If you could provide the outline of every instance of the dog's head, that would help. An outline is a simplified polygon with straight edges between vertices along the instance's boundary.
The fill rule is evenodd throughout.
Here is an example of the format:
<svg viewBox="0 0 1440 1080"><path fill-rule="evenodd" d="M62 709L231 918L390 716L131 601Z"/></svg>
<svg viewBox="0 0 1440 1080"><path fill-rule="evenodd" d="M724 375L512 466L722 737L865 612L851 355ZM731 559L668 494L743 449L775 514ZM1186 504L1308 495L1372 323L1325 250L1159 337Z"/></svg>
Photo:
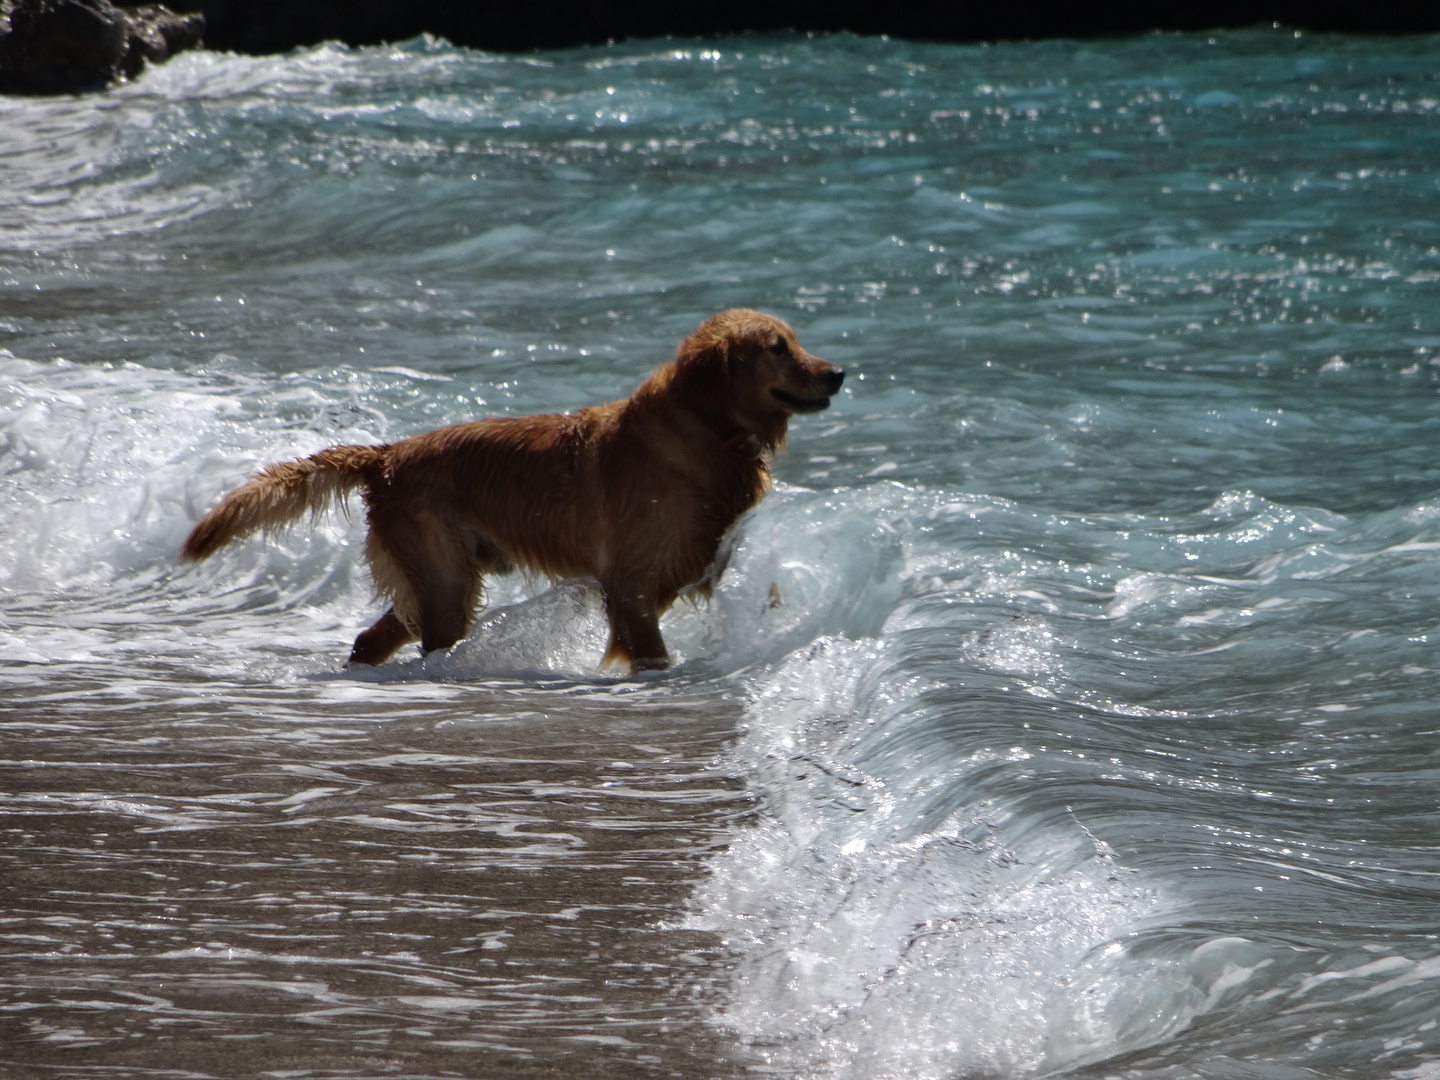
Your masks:
<svg viewBox="0 0 1440 1080"><path fill-rule="evenodd" d="M779 318L748 309L729 309L705 321L680 346L675 362L674 381L689 405L718 430L723 426L757 437L764 446L773 448L783 443L789 416L799 413L813 413L827 408L843 382L844 371L801 348L794 330Z"/></svg>

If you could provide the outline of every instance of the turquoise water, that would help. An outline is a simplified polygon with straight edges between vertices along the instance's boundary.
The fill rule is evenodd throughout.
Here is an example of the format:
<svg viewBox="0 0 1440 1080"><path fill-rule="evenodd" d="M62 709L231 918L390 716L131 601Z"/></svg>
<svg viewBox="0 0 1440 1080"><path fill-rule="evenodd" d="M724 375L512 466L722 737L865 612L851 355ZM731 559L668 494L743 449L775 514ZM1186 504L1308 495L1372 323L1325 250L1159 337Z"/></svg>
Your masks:
<svg viewBox="0 0 1440 1080"><path fill-rule="evenodd" d="M825 36L653 41L512 58L427 41L256 58L190 53L103 97L0 101L0 701L3 705L0 1061L80 1075L540 1076L561 1068L599 1076L964 1077L1440 1077L1440 940L1437 936L1440 334L1440 88L1435 41L1251 32L978 47ZM783 315L810 349L851 373L829 413L795 421L772 495L747 519L713 604L673 611L664 628L679 665L641 684L598 677L604 621L584 586L502 579L475 634L444 656L405 655L372 676L341 669L351 637L375 617L354 523L342 516L184 568L174 555L197 516L261 465L340 442L381 441L478 416L568 409L625 395L707 314L742 303Z"/></svg>

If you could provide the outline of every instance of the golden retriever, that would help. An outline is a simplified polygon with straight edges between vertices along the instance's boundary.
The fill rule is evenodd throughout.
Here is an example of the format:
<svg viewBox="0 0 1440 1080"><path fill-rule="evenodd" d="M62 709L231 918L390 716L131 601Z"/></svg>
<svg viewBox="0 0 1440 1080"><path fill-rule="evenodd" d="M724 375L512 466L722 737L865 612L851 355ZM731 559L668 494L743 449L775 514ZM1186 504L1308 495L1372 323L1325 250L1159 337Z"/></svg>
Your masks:
<svg viewBox="0 0 1440 1080"><path fill-rule="evenodd" d="M377 665L417 638L425 652L449 647L466 635L480 601L484 576L522 568L554 578L593 578L602 590L611 635L602 665L628 664L632 673L669 664L658 619L687 587L707 596L722 537L769 489L768 455L784 442L790 415L826 409L845 372L802 349L792 328L778 318L747 309L731 309L705 320L629 398L568 414L486 419L447 427L382 446L334 446L302 460L272 465L226 497L198 523L182 548L185 560L202 559L233 539L288 523L307 511L317 513L353 488L362 487L369 529L365 550L378 595L393 600L390 609L355 639L349 662Z"/></svg>

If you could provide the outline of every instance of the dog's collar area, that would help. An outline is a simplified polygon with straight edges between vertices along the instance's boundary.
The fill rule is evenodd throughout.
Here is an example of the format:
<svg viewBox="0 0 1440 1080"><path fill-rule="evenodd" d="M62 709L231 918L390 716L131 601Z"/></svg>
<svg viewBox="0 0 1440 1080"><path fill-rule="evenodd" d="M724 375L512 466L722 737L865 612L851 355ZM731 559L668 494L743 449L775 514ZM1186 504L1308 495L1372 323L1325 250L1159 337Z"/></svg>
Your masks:
<svg viewBox="0 0 1440 1080"><path fill-rule="evenodd" d="M762 449L760 439L755 435L740 429L728 438L722 441L720 449L724 451L741 451L752 457L758 457Z"/></svg>
<svg viewBox="0 0 1440 1080"><path fill-rule="evenodd" d="M759 457L762 448L760 440L755 434L746 430L730 421L699 413L699 419L720 441L720 452L738 452L750 457Z"/></svg>
<svg viewBox="0 0 1440 1080"><path fill-rule="evenodd" d="M763 448L760 437L688 395L681 399L685 407L719 440L721 452L738 452L750 457L759 457Z"/></svg>

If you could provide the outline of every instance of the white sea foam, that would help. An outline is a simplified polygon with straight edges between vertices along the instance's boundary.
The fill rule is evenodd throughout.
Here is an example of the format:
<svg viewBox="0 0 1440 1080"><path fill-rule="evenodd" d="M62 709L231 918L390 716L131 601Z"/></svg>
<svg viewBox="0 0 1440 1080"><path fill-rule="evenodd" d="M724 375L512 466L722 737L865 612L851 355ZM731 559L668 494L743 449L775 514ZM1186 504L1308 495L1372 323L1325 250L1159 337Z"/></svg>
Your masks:
<svg viewBox="0 0 1440 1080"><path fill-rule="evenodd" d="M325 396L295 386L279 393L263 379L210 377L151 370L137 365L93 367L65 363L40 364L0 356L0 375L8 386L0 392L0 469L9 481L0 490L0 509L8 523L0 542L0 587L16 591L97 590L133 575L152 575L166 566L201 513L263 463L302 455L339 441L377 441L372 431L332 425ZM321 528L321 545L347 542L345 531ZM309 409L298 400L309 396Z"/></svg>
<svg viewBox="0 0 1440 1080"><path fill-rule="evenodd" d="M765 800L759 823L739 833L695 898L691 925L719 932L735 956L735 977L719 1022L737 1030L776 1067L836 1077L940 1077L1049 1071L1150 1041L1188 1020L1179 998L1137 1030L1127 1005L1150 966L1129 955L1129 943L1151 915L1157 898L1077 821L1067 818L1039 831L1011 819L982 784L936 825L921 821L926 783L964 788L966 775L993 763L990 751L942 762L946 748L914 743L924 733L925 715L909 717L919 731L901 732L895 709L907 692L893 680L894 657L878 644L835 638L820 640L756 681L735 762L745 762ZM884 721L889 739L913 748L882 771L866 767L858 749Z"/></svg>
<svg viewBox="0 0 1440 1080"><path fill-rule="evenodd" d="M188 568L177 559L180 545L194 523L217 498L267 462L299 456L341 441L377 441L374 432L342 426L353 414L334 414L325 395L297 385L278 392L265 378L159 371L138 366L81 366L60 362L42 364L0 356L0 516L0 592L8 598L0 638L7 656L32 662L89 661L166 655L215 664L218 670L274 674L275 621L287 624L278 639L330 633L355 620L368 591L356 564L358 525L336 514L287 536L235 545L203 564ZM239 608L255 613L249 620L219 617Z"/></svg>

